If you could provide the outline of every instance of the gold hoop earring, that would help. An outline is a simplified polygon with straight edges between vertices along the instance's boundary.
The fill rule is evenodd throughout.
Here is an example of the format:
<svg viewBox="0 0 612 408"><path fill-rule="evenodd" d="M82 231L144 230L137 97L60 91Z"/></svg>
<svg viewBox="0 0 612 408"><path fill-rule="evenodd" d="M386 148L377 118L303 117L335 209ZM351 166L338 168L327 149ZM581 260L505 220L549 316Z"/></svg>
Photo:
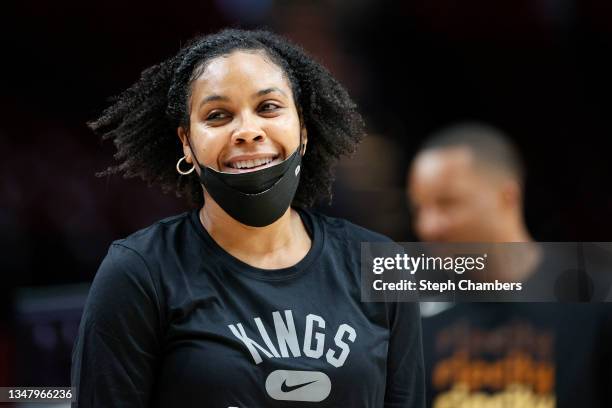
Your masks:
<svg viewBox="0 0 612 408"><path fill-rule="evenodd" d="M193 172L195 168L195 164L194 166L193 163L191 169L187 171L182 171L180 168L180 162L186 159L184 155L183 157L179 159L176 165L176 169L179 174L183 175L187 175Z"/></svg>

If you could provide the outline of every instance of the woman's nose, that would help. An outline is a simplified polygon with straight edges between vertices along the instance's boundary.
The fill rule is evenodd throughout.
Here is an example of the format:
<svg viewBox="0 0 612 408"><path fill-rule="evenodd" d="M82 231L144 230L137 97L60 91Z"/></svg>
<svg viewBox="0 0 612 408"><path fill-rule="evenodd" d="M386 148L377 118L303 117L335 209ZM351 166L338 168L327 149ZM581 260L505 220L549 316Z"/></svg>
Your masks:
<svg viewBox="0 0 612 408"><path fill-rule="evenodd" d="M255 115L249 114L243 114L238 122L238 127L233 131L231 141L234 144L239 144L265 141L265 134L259 125Z"/></svg>

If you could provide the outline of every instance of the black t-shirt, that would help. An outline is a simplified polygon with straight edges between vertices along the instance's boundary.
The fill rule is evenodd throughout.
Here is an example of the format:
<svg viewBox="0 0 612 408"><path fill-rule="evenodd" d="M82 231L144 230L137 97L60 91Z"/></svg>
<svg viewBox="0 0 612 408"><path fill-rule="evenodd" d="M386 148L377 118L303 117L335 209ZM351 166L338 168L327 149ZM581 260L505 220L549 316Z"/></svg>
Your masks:
<svg viewBox="0 0 612 408"><path fill-rule="evenodd" d="M200 223L196 210L161 221L113 244L98 271L91 288L73 353L72 385L77 388L77 407L424 407L424 380L420 320L416 303L368 303L360 301L360 242L387 241L384 237L345 221L302 210L298 211L312 239L312 246L306 256L294 266L276 270L264 270L250 266L231 256L215 243Z"/></svg>

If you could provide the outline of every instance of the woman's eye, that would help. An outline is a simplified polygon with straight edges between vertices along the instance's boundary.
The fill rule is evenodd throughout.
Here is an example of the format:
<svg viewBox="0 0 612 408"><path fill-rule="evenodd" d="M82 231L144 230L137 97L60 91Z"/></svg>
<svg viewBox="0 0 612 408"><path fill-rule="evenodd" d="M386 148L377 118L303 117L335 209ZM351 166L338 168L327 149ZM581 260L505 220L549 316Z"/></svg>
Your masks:
<svg viewBox="0 0 612 408"><path fill-rule="evenodd" d="M261 106L261 111L271 111L275 110L280 107L275 104L271 103L266 103L262 105Z"/></svg>
<svg viewBox="0 0 612 408"><path fill-rule="evenodd" d="M226 117L226 115L222 112L213 112L205 119L210 120L216 120L225 119Z"/></svg>

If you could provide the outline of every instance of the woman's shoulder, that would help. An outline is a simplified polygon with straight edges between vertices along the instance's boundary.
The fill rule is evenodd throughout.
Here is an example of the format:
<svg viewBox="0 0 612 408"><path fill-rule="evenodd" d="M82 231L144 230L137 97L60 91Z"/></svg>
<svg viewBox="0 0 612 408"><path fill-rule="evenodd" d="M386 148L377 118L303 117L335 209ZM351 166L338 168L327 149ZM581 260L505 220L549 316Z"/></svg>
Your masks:
<svg viewBox="0 0 612 408"><path fill-rule="evenodd" d="M158 251L162 248L167 247L171 244L176 242L182 236L189 235L192 231L189 226L191 212L186 212L161 219L148 226L136 231L125 237L113 241L111 245L119 245L130 249L141 254Z"/></svg>
<svg viewBox="0 0 612 408"><path fill-rule="evenodd" d="M162 219L123 238L115 240L110 244L108 252L102 261L94 279L94 283L106 282L103 286L115 288L129 287L128 282L139 282L144 286L152 288L152 292L158 292L158 282L161 278L161 272L165 264L176 258L173 253L179 251L177 242L188 242L190 232L188 226L190 212L180 214Z"/></svg>
<svg viewBox="0 0 612 408"><path fill-rule="evenodd" d="M328 236L335 237L344 240L363 242L392 242L391 239L380 233L368 229L358 225L348 220L323 214L317 211L309 210L305 211L322 226Z"/></svg>
<svg viewBox="0 0 612 408"><path fill-rule="evenodd" d="M190 224L190 211L162 219L123 238L115 240L110 244L108 252L101 265L101 269L110 269L109 276L116 276L119 271L121 275L130 274L135 274L148 279L162 280L163 270L173 268L176 263L176 260L185 256L185 251L189 251L189 243L194 241L194 229Z"/></svg>

